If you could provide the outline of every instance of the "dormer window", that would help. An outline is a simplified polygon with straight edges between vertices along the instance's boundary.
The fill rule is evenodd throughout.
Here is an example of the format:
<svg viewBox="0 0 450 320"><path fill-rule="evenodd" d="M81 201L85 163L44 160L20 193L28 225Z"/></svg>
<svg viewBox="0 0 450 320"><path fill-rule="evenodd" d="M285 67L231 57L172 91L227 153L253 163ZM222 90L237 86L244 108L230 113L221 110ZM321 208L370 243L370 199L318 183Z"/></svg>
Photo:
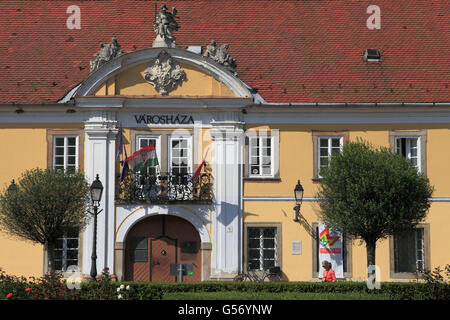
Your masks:
<svg viewBox="0 0 450 320"><path fill-rule="evenodd" d="M366 49L364 53L364 60L367 61L379 61L381 60L381 56L379 51L376 49Z"/></svg>

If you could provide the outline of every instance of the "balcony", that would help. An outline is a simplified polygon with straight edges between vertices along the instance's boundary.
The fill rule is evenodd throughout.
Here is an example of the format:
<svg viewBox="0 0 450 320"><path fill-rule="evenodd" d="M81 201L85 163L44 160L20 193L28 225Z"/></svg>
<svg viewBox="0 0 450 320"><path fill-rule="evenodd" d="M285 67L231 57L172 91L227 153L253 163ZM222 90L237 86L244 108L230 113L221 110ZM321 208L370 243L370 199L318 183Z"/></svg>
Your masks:
<svg viewBox="0 0 450 320"><path fill-rule="evenodd" d="M117 180L116 199L116 203L121 204L137 204L141 203L164 204L188 203L197 204L208 204L212 203L212 176L207 167L202 169L204 170L196 177L191 179L192 174L176 174L164 172L154 173L134 173L130 171L128 175L121 181Z"/></svg>

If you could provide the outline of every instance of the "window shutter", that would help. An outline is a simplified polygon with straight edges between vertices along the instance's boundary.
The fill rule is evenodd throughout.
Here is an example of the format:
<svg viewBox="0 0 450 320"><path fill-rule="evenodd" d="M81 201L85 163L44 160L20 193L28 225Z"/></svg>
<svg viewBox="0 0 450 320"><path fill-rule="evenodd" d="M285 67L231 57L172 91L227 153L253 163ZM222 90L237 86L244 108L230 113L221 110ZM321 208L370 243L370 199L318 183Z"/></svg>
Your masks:
<svg viewBox="0 0 450 320"><path fill-rule="evenodd" d="M148 258L148 242L146 237L132 237L130 243L130 260L133 262L147 262Z"/></svg>

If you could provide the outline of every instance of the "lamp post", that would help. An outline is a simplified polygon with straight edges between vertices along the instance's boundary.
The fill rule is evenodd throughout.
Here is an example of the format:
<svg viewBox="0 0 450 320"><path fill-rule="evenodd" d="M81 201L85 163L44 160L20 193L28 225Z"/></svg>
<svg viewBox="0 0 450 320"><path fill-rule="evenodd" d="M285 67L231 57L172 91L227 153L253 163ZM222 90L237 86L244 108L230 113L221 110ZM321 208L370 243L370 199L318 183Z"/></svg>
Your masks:
<svg viewBox="0 0 450 320"><path fill-rule="evenodd" d="M299 217L300 209L303 197L304 190L301 184L299 179L298 182L294 189L295 200L296 202L296 206L293 208L295 212L295 217L294 221L297 222L299 221Z"/></svg>
<svg viewBox="0 0 450 320"><path fill-rule="evenodd" d="M17 185L15 183L14 179L13 179L10 185L7 190L9 192L13 192L17 191Z"/></svg>
<svg viewBox="0 0 450 320"><path fill-rule="evenodd" d="M92 213L94 217L93 245L93 249L91 259L91 272L90 270L91 281L96 281L97 271L96 264L97 254L96 256L97 238L97 216L102 210L98 211L98 207L100 204L103 189L103 185L99 179L99 175L97 174L95 179L92 184L90 188L91 198L92 203L94 212Z"/></svg>

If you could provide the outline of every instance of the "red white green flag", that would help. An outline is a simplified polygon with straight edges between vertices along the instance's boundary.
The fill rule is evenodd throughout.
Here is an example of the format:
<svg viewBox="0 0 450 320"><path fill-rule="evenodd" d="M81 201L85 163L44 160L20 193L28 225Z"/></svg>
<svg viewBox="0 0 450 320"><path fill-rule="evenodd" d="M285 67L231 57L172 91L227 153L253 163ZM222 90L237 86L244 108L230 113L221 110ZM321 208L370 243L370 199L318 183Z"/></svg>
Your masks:
<svg viewBox="0 0 450 320"><path fill-rule="evenodd" d="M154 143L150 145L145 147L137 151L130 156L125 159L129 166L131 166L134 172L136 172L148 167L153 167L159 165L156 152Z"/></svg>
<svg viewBox="0 0 450 320"><path fill-rule="evenodd" d="M206 164L205 160L207 155L209 151L209 148L208 148L204 156L202 161L197 168L193 175L190 177L188 181L191 181L199 176L202 168Z"/></svg>

